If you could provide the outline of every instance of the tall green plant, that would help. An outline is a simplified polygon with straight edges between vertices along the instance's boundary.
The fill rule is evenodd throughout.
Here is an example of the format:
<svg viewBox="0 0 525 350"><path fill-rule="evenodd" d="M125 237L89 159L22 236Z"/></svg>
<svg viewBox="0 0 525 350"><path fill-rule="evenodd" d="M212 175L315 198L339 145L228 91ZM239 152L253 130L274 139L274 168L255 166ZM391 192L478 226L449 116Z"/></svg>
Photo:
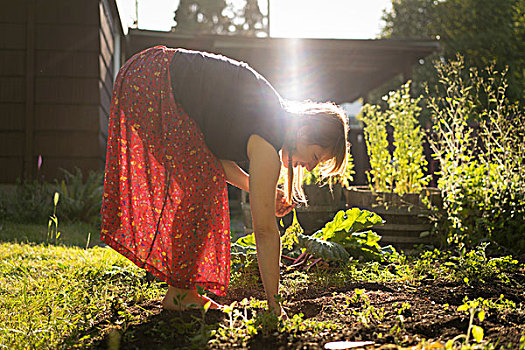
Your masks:
<svg viewBox="0 0 525 350"><path fill-rule="evenodd" d="M371 170L367 173L368 181L372 190L383 192L387 192L391 188L392 182L392 166L391 162L392 158L388 150L387 127L387 119L378 106L366 104L362 109L357 118L365 123L364 131Z"/></svg>
<svg viewBox="0 0 525 350"><path fill-rule="evenodd" d="M389 115L389 122L393 129L394 146L393 159L393 178L395 185L395 192L400 194L409 193L419 193L424 186L428 185L429 177L424 175L427 163L423 151L423 134L421 130L416 117L422 111L418 104L422 97L416 99L410 98L410 82L408 82L399 89L389 93L387 101L389 108L387 112Z"/></svg>
<svg viewBox="0 0 525 350"><path fill-rule="evenodd" d="M352 154L349 149L347 156L347 166L343 175L339 177L339 181L344 188L350 188L350 183L354 180L353 176L355 173L355 169L354 171L355 165L354 160Z"/></svg>
<svg viewBox="0 0 525 350"><path fill-rule="evenodd" d="M440 177L438 185L443 195L448 237L449 242L473 245L482 240L493 239L506 245L517 252L525 250L525 239L522 234L525 227L525 180L523 176L525 171L523 143L525 132L525 125L523 113L516 104L510 104L505 96L507 86L505 72L500 73L489 67L483 74L489 78L482 78L476 69L470 69L467 80L463 60L460 56L456 61L447 62L436 65L440 76L441 89L445 92L444 97L428 99L434 123L431 145L435 158L440 162Z"/></svg>
<svg viewBox="0 0 525 350"><path fill-rule="evenodd" d="M365 105L359 117L366 125L364 129L371 169L368 174L370 186L372 190L387 192L392 191L399 194L412 193L420 193L423 187L428 185L429 177L424 175L427 163L423 153L423 134L418 123L417 118L422 109L418 105L421 97L414 99L409 96L410 82L408 82L399 89L391 92L382 98L387 102L388 108L385 112L381 111L379 106ZM389 144L387 129L389 125L393 130L393 142L394 150L392 155L388 149Z"/></svg>

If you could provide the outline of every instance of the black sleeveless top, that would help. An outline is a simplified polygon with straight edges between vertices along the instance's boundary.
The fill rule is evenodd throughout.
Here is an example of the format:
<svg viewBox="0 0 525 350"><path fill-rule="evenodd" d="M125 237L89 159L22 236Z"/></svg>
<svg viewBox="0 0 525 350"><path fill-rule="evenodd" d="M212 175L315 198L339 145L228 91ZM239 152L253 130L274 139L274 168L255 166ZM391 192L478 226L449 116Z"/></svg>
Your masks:
<svg viewBox="0 0 525 350"><path fill-rule="evenodd" d="M217 158L236 161L248 161L246 148L249 137L253 134L258 134L272 145L278 152L281 148L284 140L286 126L291 115L283 109L283 101L280 96L266 79L246 64L223 56L203 52L181 49L177 49L170 64L171 83L175 101L190 117L196 121L204 136L207 145Z"/></svg>

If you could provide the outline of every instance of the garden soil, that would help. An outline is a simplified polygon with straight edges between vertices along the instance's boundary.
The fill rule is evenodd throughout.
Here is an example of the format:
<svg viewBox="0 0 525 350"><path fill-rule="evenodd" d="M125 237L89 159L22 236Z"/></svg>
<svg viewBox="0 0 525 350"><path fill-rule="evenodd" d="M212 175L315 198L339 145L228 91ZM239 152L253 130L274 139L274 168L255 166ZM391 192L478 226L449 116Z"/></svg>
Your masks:
<svg viewBox="0 0 525 350"><path fill-rule="evenodd" d="M93 344L84 344L90 348L150 349L206 348L217 349L323 349L326 343L336 341L374 341L375 345L365 349L404 349L420 343L424 339L436 349L438 345L466 333L469 326L469 313L456 311L466 296L471 300L478 298L497 300L503 294L505 298L518 304L525 305L524 290L499 284L487 284L475 287L457 283L444 283L430 279L415 286L396 283L360 283L350 282L339 287L321 288L309 285L286 297L288 316L301 313L304 320L338 323L340 329L332 330L283 332L264 335L260 332L244 341L239 337L226 337L208 345L195 335L196 329L203 326L216 330L220 324L227 325L228 316L220 311L210 310L205 314L203 323L201 311L197 310L182 312L162 311L160 301L151 301L125 307L127 313L133 315L133 321L122 320L115 314L100 315L99 321L90 332L101 335ZM519 340L525 333L525 314L523 310L508 308L489 311L482 323L476 317L473 322L484 329L484 340L499 344L513 344L510 348L518 349ZM227 296L216 300L226 305L247 298L264 299L263 289L239 289L231 289ZM362 298L367 298L367 306L382 314L381 320L372 317L365 324L360 313L364 308L363 304L347 302L355 295L356 288L363 291ZM512 276L522 286L525 282L523 271ZM410 307L402 307L404 302Z"/></svg>

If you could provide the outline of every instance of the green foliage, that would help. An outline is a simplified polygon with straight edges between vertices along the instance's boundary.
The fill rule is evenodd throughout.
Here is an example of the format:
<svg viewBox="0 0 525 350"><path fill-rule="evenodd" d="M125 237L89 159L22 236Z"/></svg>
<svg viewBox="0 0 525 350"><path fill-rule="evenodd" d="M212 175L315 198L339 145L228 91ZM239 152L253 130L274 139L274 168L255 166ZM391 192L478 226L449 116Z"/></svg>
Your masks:
<svg viewBox="0 0 525 350"><path fill-rule="evenodd" d="M447 251L434 250L425 252L416 259L411 270L412 278L419 279L426 279L430 278L438 280L463 283L470 286L480 286L490 283L500 283L510 285L515 285L516 281L509 278L520 269L519 262L510 256L511 255L492 258L488 257L486 253L487 244L482 244L471 250L464 249L454 253Z"/></svg>
<svg viewBox="0 0 525 350"><path fill-rule="evenodd" d="M493 239L500 242L516 253L524 250L525 239L522 233L525 225L525 170L523 142L525 131L525 124L522 111L514 104L510 104L505 96L506 88L505 72L499 73L489 66L486 71L487 78L481 77L475 69L471 69L469 79L464 79L465 67L462 58L458 57L457 61L448 62L437 66L443 91L447 91L445 97L428 99L434 123L433 132L430 141L434 156L440 163L440 178L438 184L443 196L445 230L449 243L458 243L474 245L483 240ZM488 101L483 104L480 100Z"/></svg>
<svg viewBox="0 0 525 350"><path fill-rule="evenodd" d="M305 171L303 179L303 183L306 185L312 185L316 184L321 180L322 176L318 166L311 171Z"/></svg>
<svg viewBox="0 0 525 350"><path fill-rule="evenodd" d="M368 333L381 332L383 336L373 335L372 341L381 341L402 343L408 328L417 325L416 308L425 304L422 298L409 298L417 290L425 295L429 288L456 279L456 271L441 263L450 261L451 253L438 251L427 256L413 257L398 255L385 263L350 260L338 268L324 269L318 271L285 273L282 277L283 286L300 281L293 290L282 290L290 302L283 305L289 312L289 319L278 318L264 310L268 306L266 301L253 298L233 302L224 308L224 314L210 311L206 312L206 307L186 313L159 313L157 301L165 291L165 283L146 282L144 271L116 252L106 248L82 249L48 245L0 244L0 317L2 324L0 331L0 344L12 349L94 348L105 347L108 340L127 348L142 347L132 341L136 335L142 340L151 341L150 348L161 348L177 346L187 348L222 348L249 347L253 344L261 344L260 339L276 342L290 348L315 338L317 344L345 335L349 325L368 327ZM469 331L451 342L447 349L517 349L525 343L509 345L506 341L493 346L485 339L482 347L475 339L481 339L479 331L487 318L497 326L504 322L518 323L523 314L523 306L496 294L495 298L464 300L465 306L454 307L442 304L448 314L436 313L437 317L456 319L475 311ZM415 277L415 263L423 260L426 267L440 262L443 275L436 275L433 283L420 284L423 275ZM243 291L262 296L262 287L259 280L258 287L233 288L233 298ZM436 305L427 300L430 312L440 305L442 298L433 293ZM479 295L475 288L458 288L472 295ZM312 315L312 304L322 307L318 315ZM332 291L332 305L326 303L331 293L323 292L322 287ZM484 338L495 339L494 331L487 331ZM487 270L502 266L502 261L492 267L487 259ZM519 289L508 290L516 299ZM466 334L470 337L470 345L465 345ZM301 315L300 310L307 310L309 316ZM391 302L408 295L409 299ZM414 350L427 348L414 345ZM439 334L440 339L446 339L446 335ZM308 296L301 295L308 291Z"/></svg>
<svg viewBox="0 0 525 350"><path fill-rule="evenodd" d="M328 222L323 228L314 235L322 238L325 240L330 240L338 242L343 242L351 238L347 237L348 234L359 232L376 225L384 223L381 217L375 213L357 208L352 208L345 211L343 210L339 211L334 217L332 221Z"/></svg>
<svg viewBox="0 0 525 350"><path fill-rule="evenodd" d="M289 250L293 250L294 245L299 243L298 236L304 232L304 231L299 222L297 218L297 213L295 209L293 209L293 217L291 225L287 227L284 233L281 238L281 244L283 248Z"/></svg>
<svg viewBox="0 0 525 350"><path fill-rule="evenodd" d="M341 184L344 188L350 188L350 183L354 180L353 176L355 173L355 165L354 160L352 154L349 149L347 156L347 166L343 175L340 177L338 179Z"/></svg>
<svg viewBox="0 0 525 350"><path fill-rule="evenodd" d="M260 10L257 0L246 0L241 6L241 4L223 0L181 0L178 8L175 12L175 18L176 26L172 27L172 30L178 32L213 34L235 34L249 36L267 36L267 16L264 16Z"/></svg>
<svg viewBox="0 0 525 350"><path fill-rule="evenodd" d="M392 7L390 11L384 13L383 19L385 23L381 37L386 38L404 39L409 38L427 39L439 38L440 52L425 59L423 64L417 65L412 76L414 81L414 91L416 95L423 93L426 82L433 87L438 80L433 66L435 60L440 59L448 60L453 59L458 53L466 57L466 67L476 67L481 70L494 60L499 71L509 66L509 95L511 100L525 102L523 93L525 85L525 58L521 53L525 51L525 2L521 0L503 0L499 1L485 0L397 0L392 2ZM441 96L438 92L433 90L432 96Z"/></svg>
<svg viewBox="0 0 525 350"><path fill-rule="evenodd" d="M21 223L45 223L53 209L54 192L58 192L60 196L60 204L56 209L56 216L66 222L82 222L97 226L100 222L100 215L103 187L103 173L90 171L87 178L83 178L82 171L78 168L72 173L62 168L64 177L61 181L55 180L55 184L39 181L26 181L18 180L14 190L4 189L0 200L0 220Z"/></svg>
<svg viewBox="0 0 525 350"><path fill-rule="evenodd" d="M450 262L443 264L454 271L457 279L464 282L468 285L481 285L493 281L500 281L506 284L510 282L507 276L506 272L515 272L518 268L518 261L514 259L510 256L506 256L494 258L489 258L486 253L487 243L478 245L474 250L460 252L459 256L452 256L449 258Z"/></svg>
<svg viewBox="0 0 525 350"><path fill-rule="evenodd" d="M369 185L372 190L382 192L388 192L393 191L401 195L407 193L419 193L428 184L429 178L424 175L427 163L423 153L423 133L418 125L417 118L421 110L418 105L420 98L414 99L409 96L410 82L406 82L400 89L391 92L383 98L388 103L388 108L385 112L381 111L379 106L365 105L358 118L366 124L364 130L371 169L368 174ZM388 150L387 127L391 126L393 130L393 142L394 150L392 155Z"/></svg>
<svg viewBox="0 0 525 350"><path fill-rule="evenodd" d="M209 344L214 344L222 341L233 344L243 344L244 348L247 341L255 336L269 337L276 333L287 334L289 340L291 340L305 333L314 333L322 331L329 331L340 328L340 326L331 322L322 322L311 319L305 319L303 314L299 313L294 315L289 318L280 318L271 312L265 310L267 303L252 298L248 299L244 298L242 301L233 303L224 309L226 316L226 322L221 323L216 331L212 331L212 338Z"/></svg>
<svg viewBox="0 0 525 350"><path fill-rule="evenodd" d="M52 210L53 195L54 191L53 186L47 183L35 180L31 181L22 180L18 179L14 189L3 188L0 198L0 219L3 221L9 221L19 223L36 223L45 224L49 214Z"/></svg>
<svg viewBox="0 0 525 350"><path fill-rule="evenodd" d="M296 212L295 209L292 223L286 230L281 239L283 249L293 250L294 246L299 249L303 249L307 252L326 261L345 261L350 257L344 247L334 242L329 242L320 238L312 236L309 236L302 234L304 231L297 219Z"/></svg>
<svg viewBox="0 0 525 350"><path fill-rule="evenodd" d="M370 298L365 294L363 289L358 289L356 288L352 296L344 295L344 301L342 308L344 313L348 313L354 315L357 319L357 321L364 325L367 328L380 323L384 319L385 315L385 307L377 308L371 304ZM356 306L359 308L352 308Z"/></svg>
<svg viewBox="0 0 525 350"><path fill-rule="evenodd" d="M83 344L89 344L89 339L101 335L90 331L95 324L99 324L101 315L111 316L113 325L122 325L133 320L135 316L129 313L128 305L147 300L160 297L162 288L157 284L144 282L144 270L135 266L128 260L110 249L93 248L89 250L56 246L7 244L1 244L0 250L0 318L2 325L0 332L0 344L11 349L27 349L31 348L48 349L78 347L80 334L85 334Z"/></svg>
<svg viewBox="0 0 525 350"><path fill-rule="evenodd" d="M326 261L347 261L350 256L349 254L343 246L335 242L326 241L322 239L316 237L304 235L299 233L296 235L297 239L297 247L305 250L316 257L322 258Z"/></svg>
<svg viewBox="0 0 525 350"><path fill-rule="evenodd" d="M378 259L381 255L381 248L378 243L381 237L374 232L366 229L384 222L381 217L375 213L357 208L353 208L346 211L342 210L335 215L333 220L329 222L320 230L310 236L302 235L304 231L298 221L294 210L293 222L286 230L281 239L283 248L288 250L303 249L308 253L329 261L346 261L349 257L348 251L353 255L357 257L361 256L367 259ZM256 253L255 233L253 233L238 239L231 247L234 255L240 254L244 255Z"/></svg>
<svg viewBox="0 0 525 350"><path fill-rule="evenodd" d="M339 244L349 251L351 255L357 257L362 256L367 259L376 259L381 256L381 248L378 243L381 237L374 232L366 229L368 229L383 222L382 218L378 215L367 210L362 210L358 208L353 208L345 211L340 211L335 215L333 220L329 222L320 230L316 232L313 236L329 242Z"/></svg>
<svg viewBox="0 0 525 350"><path fill-rule="evenodd" d="M84 179L81 169L75 168L74 174L62 168L65 177L61 182L56 181L56 186L61 195L62 201L58 214L62 218L71 222L76 221L80 221L88 223L95 224L100 222L100 214L102 199L104 174L100 172L89 171L88 178Z"/></svg>
<svg viewBox="0 0 525 350"><path fill-rule="evenodd" d="M393 129L393 145L395 148L393 154L393 179L395 186L394 191L401 195L407 193L420 193L423 188L428 185L429 178L424 175L426 168L427 162L423 153L423 133L420 129L417 118L421 110L418 104L422 97L413 100L410 96L410 81L399 89L389 93L387 100L389 109L389 122Z"/></svg>
<svg viewBox="0 0 525 350"><path fill-rule="evenodd" d="M246 255L251 254L256 254L257 251L256 248L255 234L253 233L241 237L234 242L231 246L231 254L237 255L238 254Z"/></svg>
<svg viewBox="0 0 525 350"><path fill-rule="evenodd" d="M303 184L308 185L323 185L327 182L332 185L336 184L340 184L346 188L350 187L350 184L353 180L353 176L355 173L355 164L351 152L348 152L347 157L347 166L343 175L339 176L335 176L327 180L324 179L319 166L310 171L305 170L303 178Z"/></svg>
<svg viewBox="0 0 525 350"><path fill-rule="evenodd" d="M379 192L387 192L392 185L393 181L392 157L388 149L387 119L385 114L381 112L379 106L366 104L362 109L361 113L356 117L366 124L364 131L368 155L371 168L367 175L369 184L372 189Z"/></svg>
<svg viewBox="0 0 525 350"><path fill-rule="evenodd" d="M463 345L469 346L471 335L478 344L482 342L484 337L484 331L482 327L474 324L476 317L480 324L484 321L488 313L493 310L497 310L514 308L516 307L515 303L506 299L505 300L502 294L497 300L487 300L482 298L478 298L474 300L469 300L468 297L464 297L463 304L457 308L457 312L465 312L469 314L469 324L467 332L465 335L461 335L448 342L447 345L451 345L461 339L463 339Z"/></svg>

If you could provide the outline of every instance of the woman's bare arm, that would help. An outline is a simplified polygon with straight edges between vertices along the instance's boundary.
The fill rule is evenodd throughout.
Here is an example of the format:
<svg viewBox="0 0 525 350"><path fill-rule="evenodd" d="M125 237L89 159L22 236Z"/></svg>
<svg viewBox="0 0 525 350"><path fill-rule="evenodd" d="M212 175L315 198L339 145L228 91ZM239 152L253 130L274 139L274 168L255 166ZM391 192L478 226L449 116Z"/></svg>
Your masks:
<svg viewBox="0 0 525 350"><path fill-rule="evenodd" d="M249 175L233 161L227 160L220 160L225 172L227 182L249 193Z"/></svg>
<svg viewBox="0 0 525 350"><path fill-rule="evenodd" d="M251 135L248 144L248 156L250 160L249 178L250 198L253 226L256 239L258 263L269 306L277 315L281 313L280 307L275 297L278 293L279 288L281 245L279 232L275 218L276 204L276 185L278 180L281 165L279 156L273 146L258 135Z"/></svg>

